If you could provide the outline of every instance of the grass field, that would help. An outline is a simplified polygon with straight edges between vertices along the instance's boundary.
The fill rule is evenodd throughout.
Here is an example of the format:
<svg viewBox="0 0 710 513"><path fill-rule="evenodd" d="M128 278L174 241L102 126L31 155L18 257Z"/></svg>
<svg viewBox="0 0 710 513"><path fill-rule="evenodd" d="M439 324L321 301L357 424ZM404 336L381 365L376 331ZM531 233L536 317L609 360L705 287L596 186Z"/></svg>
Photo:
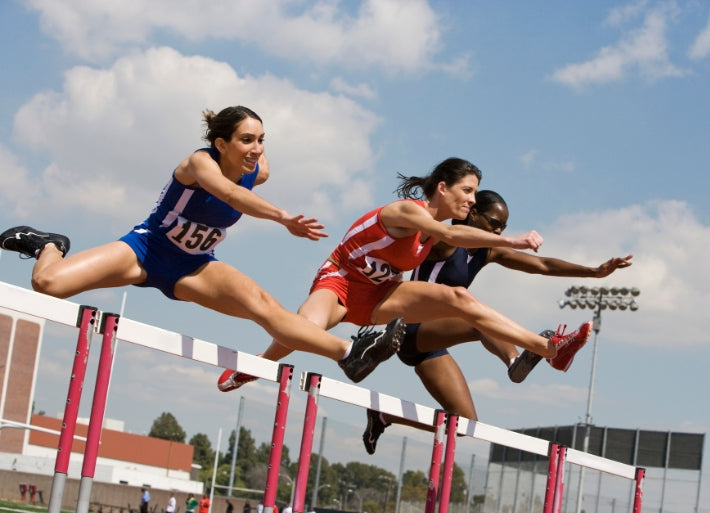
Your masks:
<svg viewBox="0 0 710 513"><path fill-rule="evenodd" d="M47 512L47 505L38 506L20 502L20 503L10 501L0 500L0 511L27 512ZM71 510L62 510L62 513L71 513Z"/></svg>

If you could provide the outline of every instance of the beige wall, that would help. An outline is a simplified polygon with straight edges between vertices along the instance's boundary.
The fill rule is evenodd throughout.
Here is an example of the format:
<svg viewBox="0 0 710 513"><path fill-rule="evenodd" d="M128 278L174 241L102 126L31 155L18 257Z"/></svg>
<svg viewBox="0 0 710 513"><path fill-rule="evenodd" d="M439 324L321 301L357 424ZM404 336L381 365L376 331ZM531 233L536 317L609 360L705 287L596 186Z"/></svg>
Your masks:
<svg viewBox="0 0 710 513"><path fill-rule="evenodd" d="M99 508L93 505L101 504L103 513L120 513L121 507L125 513L130 509L137 511L140 502L141 492L140 487L94 482L91 491L91 510L98 512ZM21 501L19 483L36 484L42 492L44 504L48 504L53 476L44 476L18 472L0 470L0 497L12 501ZM67 479L63 495L62 509L76 509L80 481L75 479ZM149 492L151 496L150 512L163 513L171 492L150 488ZM212 513L225 513L226 509L225 497L215 497L213 502ZM178 513L184 513L187 494L180 492L175 494L178 507ZM245 501L241 499L232 499L235 513L241 513ZM256 501L250 501L252 506L256 506ZM39 493L34 498L39 502ZM29 503L29 493L25 501Z"/></svg>

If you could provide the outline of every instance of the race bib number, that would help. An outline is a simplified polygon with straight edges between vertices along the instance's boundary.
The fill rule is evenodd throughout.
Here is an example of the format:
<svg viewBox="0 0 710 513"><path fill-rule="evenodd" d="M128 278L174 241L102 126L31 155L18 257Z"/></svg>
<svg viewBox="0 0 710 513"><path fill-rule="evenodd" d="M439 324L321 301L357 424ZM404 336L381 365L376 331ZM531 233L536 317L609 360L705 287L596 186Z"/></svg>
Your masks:
<svg viewBox="0 0 710 513"><path fill-rule="evenodd" d="M394 267L389 263L383 260L366 256L365 259L366 266L358 270L373 283L376 284L391 280L400 280L401 278L402 271Z"/></svg>
<svg viewBox="0 0 710 513"><path fill-rule="evenodd" d="M226 229L215 228L199 223L192 222L179 216L177 225L168 232L167 236L170 241L184 251L190 254L203 254L212 251L214 247L226 237Z"/></svg>

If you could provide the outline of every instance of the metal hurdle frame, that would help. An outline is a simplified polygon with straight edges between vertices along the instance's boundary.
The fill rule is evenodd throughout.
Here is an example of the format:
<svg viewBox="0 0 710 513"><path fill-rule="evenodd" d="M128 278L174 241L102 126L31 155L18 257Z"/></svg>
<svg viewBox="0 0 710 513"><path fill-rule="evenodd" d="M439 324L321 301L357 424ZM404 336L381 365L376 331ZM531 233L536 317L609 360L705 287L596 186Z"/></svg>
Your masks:
<svg viewBox="0 0 710 513"><path fill-rule="evenodd" d="M439 495L439 513L448 513L452 473L457 435L469 437L514 448L549 458L544 513L560 513L564 487L564 469L566 463L576 464L618 476L635 482L635 494L632 513L641 513L642 501L642 482L645 475L645 469L621 463L517 432L508 430L437 410L395 397L331 379L312 372L302 372L299 387L308 393L295 489L293 509L294 513L303 513L308 475L317 414L318 399L322 396L364 408L371 409L419 423L424 428L433 425L435 432L425 513L434 513L437 495ZM442 486L439 494L439 476L444 430L446 434L446 445Z"/></svg>
<svg viewBox="0 0 710 513"><path fill-rule="evenodd" d="M429 474L429 479L425 507L425 513L432 513L435 511L439 488L440 469L441 465L446 426L446 413L442 410L436 410L434 414L434 436Z"/></svg>
<svg viewBox="0 0 710 513"><path fill-rule="evenodd" d="M304 513L305 498L318 406L318 399L322 396L418 422L424 427L433 426L435 430L426 507L426 513L434 513L437 495L439 495L439 513L447 513L451 484L458 416L445 414L442 410L437 410L398 398L366 389L355 385L334 380L312 372L302 372L300 380L300 389L308 393L303 429L292 508L294 513ZM443 440L446 430L446 445L441 493L439 494L439 476L442 462Z"/></svg>
<svg viewBox="0 0 710 513"><path fill-rule="evenodd" d="M36 317L79 328L79 333L57 456L48 513L59 513L67 472L92 333L97 332L104 334L87 438L83 458L82 475L76 513L87 513L97 457L115 341L119 340L219 367L235 369L279 384L279 389L264 497L264 513L273 513L294 367L274 362L198 339L127 319L121 319L115 314L103 314L94 307L76 304L5 283L0 281L0 306ZM545 513L560 513L565 461L636 481L632 513L641 513L645 470L580 451L559 446L544 440L448 414L446 435L447 439L443 481L439 501L439 513L447 513L456 434L508 446L550 458L545 506ZM309 393L304 421L293 507L294 513L303 512L317 410L318 397L322 396L414 421L424 426L435 426L435 433L430 482L434 489L432 499L428 495L426 513L433 513L438 485L443 438L443 412L405 400L304 371L301 375L300 388Z"/></svg>
<svg viewBox="0 0 710 513"><path fill-rule="evenodd" d="M525 451L550 458L550 467L548 472L547 491L545 503L547 508L550 489L554 490L553 502L550 506L551 510L544 509L544 513L559 513L561 506L564 483L564 466L566 462L590 468L630 480L635 482L635 494L632 513L640 513L642 505L642 483L645 476L645 469L618 462L612 460L560 445L517 432L507 430L468 419L459 418L458 434ZM551 462L556 459L555 467Z"/></svg>
<svg viewBox="0 0 710 513"><path fill-rule="evenodd" d="M15 311L80 329L57 453L57 457L47 513L60 513L73 439L89 354L91 336L94 331L103 335L95 388L82 464L81 478L76 513L87 513L96 464L116 340L123 341L222 368L230 368L279 384L273 431L271 443L272 447L264 492L264 513L272 513L274 509L293 373L293 366L268 360L202 340L124 318L120 320L117 314L103 313L94 307L76 304L5 283L0 281L0 306Z"/></svg>

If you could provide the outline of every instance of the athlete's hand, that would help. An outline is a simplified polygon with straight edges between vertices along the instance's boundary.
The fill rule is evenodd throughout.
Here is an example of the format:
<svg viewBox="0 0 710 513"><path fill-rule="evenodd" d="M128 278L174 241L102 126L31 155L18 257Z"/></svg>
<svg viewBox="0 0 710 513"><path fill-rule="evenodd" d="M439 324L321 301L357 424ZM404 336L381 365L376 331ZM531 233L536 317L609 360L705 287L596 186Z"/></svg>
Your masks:
<svg viewBox="0 0 710 513"><path fill-rule="evenodd" d="M631 259L634 257L630 254L623 258L618 257L614 257L605 262L598 267L593 277L602 278L607 276L614 272L617 269L628 267L632 265Z"/></svg>
<svg viewBox="0 0 710 513"><path fill-rule="evenodd" d="M324 225L319 223L316 218L306 218L302 215L298 215L296 216L288 216L281 221L283 225L287 228L292 235L309 239L315 241L328 236L328 234L322 231L324 229Z"/></svg>
<svg viewBox="0 0 710 513"><path fill-rule="evenodd" d="M516 236L508 237L511 242L511 247L515 249L531 249L537 252L538 248L543 244L543 238L536 231L532 230L532 231Z"/></svg>

